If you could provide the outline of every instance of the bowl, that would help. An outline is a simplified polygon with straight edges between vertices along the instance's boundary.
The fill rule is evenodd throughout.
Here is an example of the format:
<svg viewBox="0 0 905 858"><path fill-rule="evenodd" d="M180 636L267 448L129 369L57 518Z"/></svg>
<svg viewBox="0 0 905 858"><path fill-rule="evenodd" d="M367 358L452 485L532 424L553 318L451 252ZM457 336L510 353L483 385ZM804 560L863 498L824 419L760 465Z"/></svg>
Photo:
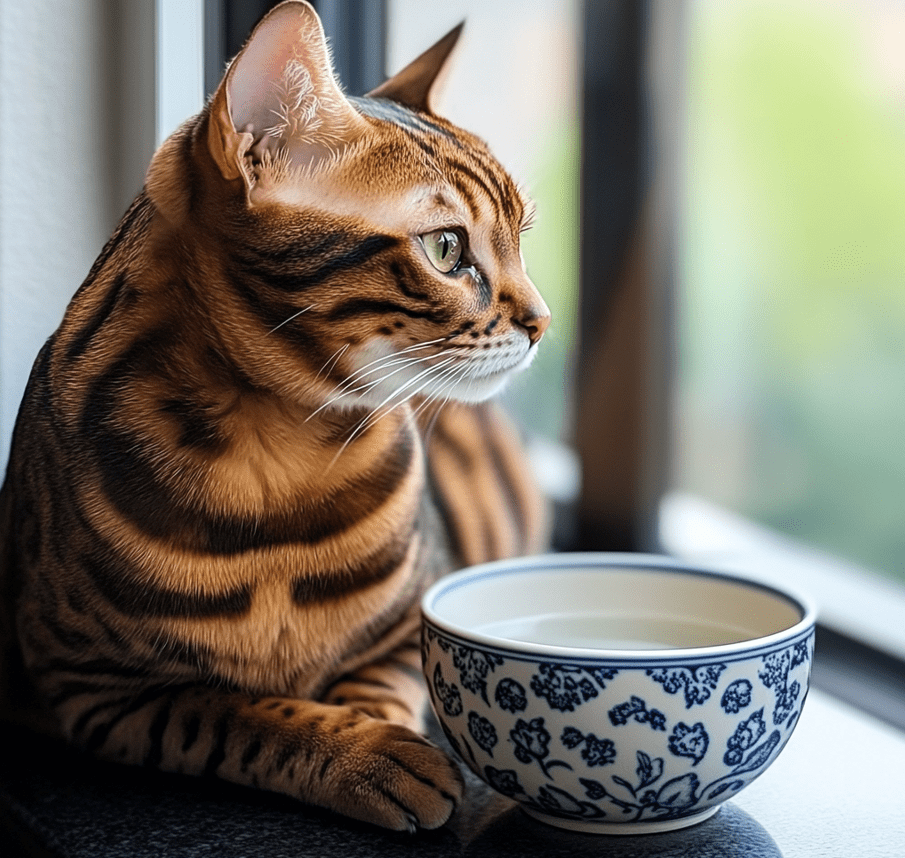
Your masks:
<svg viewBox="0 0 905 858"><path fill-rule="evenodd" d="M656 555L588 553L558 554L487 563L448 576L431 587L422 599L423 669L438 720L453 749L477 776L540 821L568 829L609 834L660 832L697 824L717 812L720 805L762 774L782 750L797 723L807 693L814 641L815 611L803 598L750 579Z"/></svg>

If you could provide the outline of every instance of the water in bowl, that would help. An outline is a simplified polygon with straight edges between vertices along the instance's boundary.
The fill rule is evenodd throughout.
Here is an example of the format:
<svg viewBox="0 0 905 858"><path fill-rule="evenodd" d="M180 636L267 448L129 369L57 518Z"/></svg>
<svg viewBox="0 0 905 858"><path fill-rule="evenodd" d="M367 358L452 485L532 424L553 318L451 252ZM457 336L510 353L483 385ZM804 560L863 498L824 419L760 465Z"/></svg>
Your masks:
<svg viewBox="0 0 905 858"><path fill-rule="evenodd" d="M617 616L591 612L582 614L549 614L505 619L485 624L474 631L490 636L508 640L534 644L596 649L635 650L655 650L709 646L732 643L746 639L749 635L746 630L733 626L686 618L655 616Z"/></svg>

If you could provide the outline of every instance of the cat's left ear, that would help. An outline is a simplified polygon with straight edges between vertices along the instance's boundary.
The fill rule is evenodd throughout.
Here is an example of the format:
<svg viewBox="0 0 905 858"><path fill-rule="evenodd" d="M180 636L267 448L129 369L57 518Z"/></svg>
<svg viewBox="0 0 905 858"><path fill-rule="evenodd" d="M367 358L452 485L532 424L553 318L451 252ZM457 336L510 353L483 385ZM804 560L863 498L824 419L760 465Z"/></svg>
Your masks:
<svg viewBox="0 0 905 858"><path fill-rule="evenodd" d="M464 20L435 44L394 76L367 94L368 97L385 98L402 104L417 111L434 114L432 98L435 94L447 65L447 61L461 34L464 24Z"/></svg>
<svg viewBox="0 0 905 858"><path fill-rule="evenodd" d="M329 51L319 17L307 2L284 2L262 19L239 54L230 66L211 102L208 148L225 179L244 178L248 181L244 163L246 154L253 144L283 152L295 166L315 165L364 133L366 124L344 96L333 74Z"/></svg>

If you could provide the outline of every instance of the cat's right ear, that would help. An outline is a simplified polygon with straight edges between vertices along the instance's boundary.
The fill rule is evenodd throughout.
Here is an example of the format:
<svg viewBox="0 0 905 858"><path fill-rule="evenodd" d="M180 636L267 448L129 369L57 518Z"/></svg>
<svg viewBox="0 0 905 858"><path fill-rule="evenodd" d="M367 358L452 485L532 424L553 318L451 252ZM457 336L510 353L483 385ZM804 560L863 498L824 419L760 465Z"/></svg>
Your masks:
<svg viewBox="0 0 905 858"><path fill-rule="evenodd" d="M436 43L390 79L368 93L368 97L389 99L417 111L434 115L433 99L447 70L449 58L461 35L465 23L464 20Z"/></svg>
<svg viewBox="0 0 905 858"><path fill-rule="evenodd" d="M364 133L366 123L346 99L334 77L329 51L319 18L309 3L290 0L279 5L262 19L239 54L230 65L211 102L207 144L211 155L225 180L243 178L249 186L253 180L248 171L246 157L249 150L279 152L294 166L312 167Z"/></svg>

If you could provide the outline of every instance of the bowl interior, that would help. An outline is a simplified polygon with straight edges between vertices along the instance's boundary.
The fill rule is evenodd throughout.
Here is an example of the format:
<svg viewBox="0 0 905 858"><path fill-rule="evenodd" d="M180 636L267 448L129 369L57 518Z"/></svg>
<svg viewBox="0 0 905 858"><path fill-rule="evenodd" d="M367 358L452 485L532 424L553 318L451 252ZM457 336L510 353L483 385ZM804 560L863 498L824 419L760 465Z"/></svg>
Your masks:
<svg viewBox="0 0 905 858"><path fill-rule="evenodd" d="M806 608L791 597L756 583L717 574L680 568L570 565L561 559L558 566L535 566L525 562L510 567L478 569L435 590L425 608L446 626L487 638L545 646L627 650L651 650L718 646L763 638L789 629L804 619Z"/></svg>

